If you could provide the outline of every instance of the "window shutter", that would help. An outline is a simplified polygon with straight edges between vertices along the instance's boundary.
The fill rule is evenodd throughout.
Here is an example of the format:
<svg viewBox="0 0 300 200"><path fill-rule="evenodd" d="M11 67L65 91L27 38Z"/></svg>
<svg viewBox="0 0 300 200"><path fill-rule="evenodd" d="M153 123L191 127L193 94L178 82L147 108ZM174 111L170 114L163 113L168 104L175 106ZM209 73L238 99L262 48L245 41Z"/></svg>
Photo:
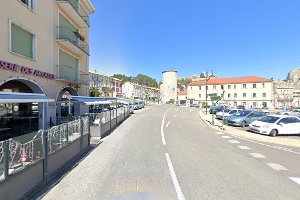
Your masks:
<svg viewBox="0 0 300 200"><path fill-rule="evenodd" d="M30 33L22 29L14 24L11 24L11 51L27 57L33 59L33 35Z"/></svg>

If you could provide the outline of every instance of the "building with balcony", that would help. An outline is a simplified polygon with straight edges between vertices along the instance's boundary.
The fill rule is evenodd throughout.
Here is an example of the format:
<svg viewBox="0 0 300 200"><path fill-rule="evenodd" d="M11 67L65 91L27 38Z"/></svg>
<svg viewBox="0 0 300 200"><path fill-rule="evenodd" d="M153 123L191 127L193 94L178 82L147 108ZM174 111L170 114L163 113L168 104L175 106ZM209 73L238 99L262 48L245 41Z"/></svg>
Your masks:
<svg viewBox="0 0 300 200"><path fill-rule="evenodd" d="M97 91L97 95L95 96L104 97L113 97L114 95L115 90L114 85L116 83L113 78L107 75L99 73L100 72L95 71L93 72L89 72L90 89L91 87Z"/></svg>
<svg viewBox="0 0 300 200"><path fill-rule="evenodd" d="M38 0L14 0L5 2L5 6L1 6L0 11L0 22L1 26L0 33L1 37L0 44L1 48L0 53L0 91L5 92L22 92L38 94L43 94L55 100L55 103L48 103L42 107L38 104L26 103L19 103L16 105L11 105L1 104L1 110L7 110L1 114L0 118L4 116L30 116L34 113L43 112L46 116L46 127L57 120L54 119L71 114L78 115L85 112L85 108L79 105L75 102L67 102L69 95L80 96L86 96L89 92L89 81L88 77L89 67L89 15L96 11L90 0L53 0L40 2L37 6ZM40 115L37 114L33 121L40 121ZM33 128L35 130L39 128L41 123L31 122L38 125ZM66 103L71 104L71 109L66 109ZM10 117L12 121L14 117Z"/></svg>
<svg viewBox="0 0 300 200"><path fill-rule="evenodd" d="M274 80L273 84L274 94L274 102L275 108L281 108L279 109L288 108L293 104L294 98L294 87L292 83L292 82L285 80Z"/></svg>
<svg viewBox="0 0 300 200"><path fill-rule="evenodd" d="M208 80L207 85L207 104L212 106L212 102L210 99L209 94L215 94L222 97L222 100L218 103L223 103L232 107L243 106L248 109L255 108L261 108L263 107L274 108L273 95L273 80L254 76L247 76L249 77L227 78L216 78ZM196 81L188 85L187 90L187 94L188 98L202 105L206 103L206 81Z"/></svg>

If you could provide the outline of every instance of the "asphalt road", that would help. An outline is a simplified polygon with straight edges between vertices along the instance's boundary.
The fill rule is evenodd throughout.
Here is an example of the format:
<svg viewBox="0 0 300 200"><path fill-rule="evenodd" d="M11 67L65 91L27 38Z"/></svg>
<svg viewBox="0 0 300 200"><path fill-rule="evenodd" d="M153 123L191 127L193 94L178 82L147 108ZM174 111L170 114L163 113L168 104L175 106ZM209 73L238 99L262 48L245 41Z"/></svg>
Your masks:
<svg viewBox="0 0 300 200"><path fill-rule="evenodd" d="M164 106L153 106L148 110L142 111L132 116L104 140L102 144L98 147L42 198L46 199L73 199L121 200L129 199L152 200L215 199L258 199L277 200L300 199L300 178L300 154L295 151L288 151L288 149L279 149L239 138L234 138L211 129L199 119L197 108L183 108L162 105Z"/></svg>

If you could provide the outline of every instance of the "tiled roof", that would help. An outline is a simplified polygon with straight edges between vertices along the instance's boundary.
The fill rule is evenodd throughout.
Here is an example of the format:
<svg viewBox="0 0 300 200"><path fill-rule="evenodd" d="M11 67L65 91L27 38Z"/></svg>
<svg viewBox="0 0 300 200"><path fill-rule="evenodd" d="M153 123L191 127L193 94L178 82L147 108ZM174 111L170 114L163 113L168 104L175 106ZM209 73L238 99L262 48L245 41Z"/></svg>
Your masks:
<svg viewBox="0 0 300 200"><path fill-rule="evenodd" d="M268 82L272 82L272 80L270 79L253 76L246 76L248 77L244 77L228 78L216 78L208 80L208 85L229 84L246 83L259 83ZM189 86L195 86L204 85L206 84L205 80L201 81L196 81L189 84Z"/></svg>
<svg viewBox="0 0 300 200"><path fill-rule="evenodd" d="M187 92L185 91L178 91L178 95L187 95Z"/></svg>

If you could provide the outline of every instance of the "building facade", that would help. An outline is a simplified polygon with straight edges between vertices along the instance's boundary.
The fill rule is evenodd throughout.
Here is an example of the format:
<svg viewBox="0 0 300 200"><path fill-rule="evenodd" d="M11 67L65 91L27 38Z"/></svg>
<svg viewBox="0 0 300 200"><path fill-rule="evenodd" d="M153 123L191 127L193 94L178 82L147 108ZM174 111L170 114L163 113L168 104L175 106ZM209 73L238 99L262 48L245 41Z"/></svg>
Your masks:
<svg viewBox="0 0 300 200"><path fill-rule="evenodd" d="M181 106L188 106L190 105L190 101L188 100L187 93L186 91L178 91L177 98L177 104Z"/></svg>
<svg viewBox="0 0 300 200"><path fill-rule="evenodd" d="M115 89L114 86L115 82L112 77L102 74L101 74L96 71L94 72L89 72L89 78L90 84L89 84L91 92L94 93L93 96L102 97L113 97L115 93L114 94Z"/></svg>
<svg viewBox="0 0 300 200"><path fill-rule="evenodd" d="M273 85L274 93L274 102L275 108L283 109L284 108L288 108L293 104L294 98L294 88L293 84L289 81L285 80L286 81L280 80L276 80L273 82L274 86Z"/></svg>
<svg viewBox="0 0 300 200"><path fill-rule="evenodd" d="M0 91L5 92L19 92L44 94L51 98L55 99L56 103L49 103L42 108L31 103L13 105L13 109L1 103L1 109L4 108L14 116L29 116L33 114L33 109L36 112L42 112L46 115L47 125L48 125L57 118L65 114L65 104L67 99L70 95L79 96L87 96L89 92L88 82L89 60L89 15L95 11L95 9L89 0L76 1L58 0L45 1L41 2L36 0L15 0L11 1L5 1L5 6L1 6L0 11L0 23L1 27L0 32L1 37L0 44ZM76 115L84 113L86 108L72 102L72 107L71 112Z"/></svg>
<svg viewBox="0 0 300 200"><path fill-rule="evenodd" d="M177 75L177 71L173 70L169 70L162 72L163 76L163 78L162 82L163 82L161 86L161 93L162 103L166 103L172 100L175 102L177 98L177 79L178 81Z"/></svg>
<svg viewBox="0 0 300 200"><path fill-rule="evenodd" d="M208 80L207 85L207 94L215 94L224 98L218 103L223 103L230 106L234 107L239 106L243 106L248 109L255 108L260 108L265 107L272 108L274 107L273 98L273 81L270 79L262 78L254 76L248 76L250 77L228 78L217 78ZM206 81L197 81L192 83L188 85L187 91L188 95L188 99L190 99L197 102L201 105L205 105L206 99ZM207 105L212 105L212 101L211 101L209 95L207 99Z"/></svg>

